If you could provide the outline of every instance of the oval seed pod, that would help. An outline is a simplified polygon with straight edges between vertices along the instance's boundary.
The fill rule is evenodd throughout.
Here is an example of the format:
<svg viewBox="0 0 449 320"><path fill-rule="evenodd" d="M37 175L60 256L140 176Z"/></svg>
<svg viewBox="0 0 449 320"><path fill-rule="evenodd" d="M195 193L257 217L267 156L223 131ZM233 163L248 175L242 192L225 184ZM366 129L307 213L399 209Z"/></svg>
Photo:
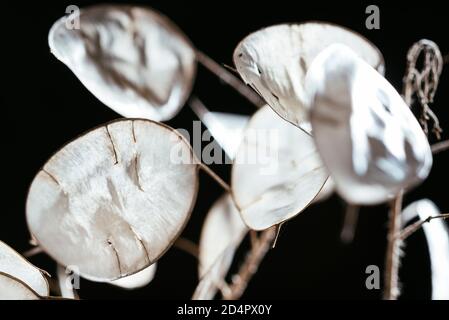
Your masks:
<svg viewBox="0 0 449 320"><path fill-rule="evenodd" d="M9 283L11 286L13 280L15 279L26 285L27 289L21 284L16 284L10 293L12 296L12 292L28 292L27 288L31 289L36 294L40 296L49 296L49 286L47 281L40 269L37 268L29 262L22 256L0 240L0 272L11 277L7 279L3 277L2 283ZM9 287L4 287L0 284L0 292L7 292ZM17 299L22 299L18 297Z"/></svg>
<svg viewBox="0 0 449 320"><path fill-rule="evenodd" d="M248 229L242 220L230 194L225 194L218 199L213 205L207 215L201 233L199 248L199 275L200 281L192 299L203 300L211 299L215 296L217 289L224 280L231 266L235 252L248 231Z"/></svg>
<svg viewBox="0 0 449 320"><path fill-rule="evenodd" d="M347 47L342 45L333 45L321 53L312 64L307 74L306 85L310 97L311 113L310 117L316 146L334 181L338 192L346 201L353 204L368 205L381 203L388 200L402 189L412 187L427 177L432 166L432 153L427 139L418 122L401 97L388 81Z"/></svg>
<svg viewBox="0 0 449 320"><path fill-rule="evenodd" d="M427 242L431 266L432 288L432 300L449 300L449 294L449 230L445 222L441 219L435 219L430 222L426 223L422 226ZM427 199L423 199L412 203L405 208L401 214L403 227L412 220L416 218L424 222L429 216L436 216L440 214L440 211L433 202Z"/></svg>
<svg viewBox="0 0 449 320"><path fill-rule="evenodd" d="M307 95L304 88L304 80L308 69L314 58L324 49L328 46L335 43L341 43L350 47L362 58L382 73L384 68L384 61L381 53L373 44L360 35L348 29L332 24L321 22L309 22L300 24L284 24L268 27L255 32L243 39L235 49L233 57L236 68L243 80L262 96L269 106L273 108L281 117L297 126L301 126L307 121L308 111L305 102Z"/></svg>
<svg viewBox="0 0 449 320"><path fill-rule="evenodd" d="M0 271L0 300L39 300L40 296L24 282L6 273Z"/></svg>
<svg viewBox="0 0 449 320"><path fill-rule="evenodd" d="M30 231L43 250L63 266L77 266L81 276L96 281L114 280L140 271L154 263L169 248L180 233L189 217L196 198L198 185L198 166L191 147L181 135L172 128L149 120L132 119L115 121L92 130L66 145L49 159L33 180L30 188L26 205L26 217Z"/></svg>
<svg viewBox="0 0 449 320"><path fill-rule="evenodd" d="M148 8L131 6L99 5L80 10L79 19L79 28L67 27L68 21L66 17L59 19L51 28L48 39L51 52L60 60L69 67L90 92L106 105L121 115L127 117L152 119L158 121L169 120L177 114L190 94L196 71L195 51L186 36L166 17Z"/></svg>
<svg viewBox="0 0 449 320"><path fill-rule="evenodd" d="M231 186L233 197L245 223L253 230L263 230L292 218L301 212L315 199L322 189L328 178L328 173L321 161L311 136L298 128L284 121L266 105L253 115L245 132L244 138L237 152L232 169L231 178Z"/></svg>

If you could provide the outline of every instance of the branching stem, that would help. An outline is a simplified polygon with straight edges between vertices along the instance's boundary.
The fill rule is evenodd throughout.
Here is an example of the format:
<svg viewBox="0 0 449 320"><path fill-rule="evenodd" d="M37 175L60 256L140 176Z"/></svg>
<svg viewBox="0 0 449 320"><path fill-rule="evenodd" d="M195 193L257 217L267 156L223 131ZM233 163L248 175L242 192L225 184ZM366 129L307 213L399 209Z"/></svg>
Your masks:
<svg viewBox="0 0 449 320"><path fill-rule="evenodd" d="M276 227L272 227L264 231L263 231L259 238L254 245L252 245L251 249L246 258L244 262L240 268L237 274L233 276L232 282L229 286L229 289L226 295L222 296L226 300L236 300L240 298L246 289L249 282L255 273L256 273L261 262L271 247L274 240L276 236Z"/></svg>
<svg viewBox="0 0 449 320"><path fill-rule="evenodd" d="M250 88L247 86L239 79L226 69L202 52L196 49L196 55L197 61L207 69L233 88L254 105L257 107L259 107L265 104L263 100Z"/></svg>
<svg viewBox="0 0 449 320"><path fill-rule="evenodd" d="M414 223L402 230L396 237L402 241L406 239L415 232L419 230L425 223L429 223L431 221L435 219L449 219L449 213L446 213L434 216L430 216L424 220L421 220Z"/></svg>

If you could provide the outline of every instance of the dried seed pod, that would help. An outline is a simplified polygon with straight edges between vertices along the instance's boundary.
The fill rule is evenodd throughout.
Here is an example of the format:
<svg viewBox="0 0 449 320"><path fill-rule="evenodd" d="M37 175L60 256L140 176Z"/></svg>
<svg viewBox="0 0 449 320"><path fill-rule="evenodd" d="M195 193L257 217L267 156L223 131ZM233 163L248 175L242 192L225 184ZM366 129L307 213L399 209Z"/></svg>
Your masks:
<svg viewBox="0 0 449 320"><path fill-rule="evenodd" d="M207 128L211 134L225 152L228 157L233 160L242 139L244 130L250 118L250 117L246 115L218 112L210 112L199 99L191 99L190 104L192 109L201 121Z"/></svg>
<svg viewBox="0 0 449 320"><path fill-rule="evenodd" d="M51 51L60 60L69 67L90 92L106 105L121 115L127 117L144 118L160 121L169 120L177 114L190 94L196 72L195 51L186 36L166 17L148 8L131 6L98 5L81 10L79 16L79 29L66 27L66 17L59 19L50 30L48 40Z"/></svg>
<svg viewBox="0 0 449 320"><path fill-rule="evenodd" d="M0 299L7 298L14 298L14 294L18 294L15 299L20 299L35 296L49 296L49 287L48 283L40 269L39 269L34 266L18 253L0 240L0 273L2 274L2 278L0 286Z"/></svg>
<svg viewBox="0 0 449 320"><path fill-rule="evenodd" d="M0 300L39 300L40 296L24 282L6 273L0 272Z"/></svg>
<svg viewBox="0 0 449 320"><path fill-rule="evenodd" d="M346 28L322 22L308 22L300 24L284 24L268 27L251 34L241 41L234 51L234 62L238 72L246 83L252 86L281 117L297 126L301 126L307 119L307 105L304 101L308 98L304 88L304 80L308 69L314 58L324 49L331 44L340 43L347 45L371 65L383 73L384 64L382 55L376 47L362 36Z"/></svg>
<svg viewBox="0 0 449 320"><path fill-rule="evenodd" d="M77 266L82 277L97 281L109 281L133 274L153 264L169 248L180 233L189 217L196 198L198 185L198 165L190 146L180 134L170 127L149 120L131 119L115 121L92 130L66 145L50 158L34 179L31 185L26 205L26 216L30 231L43 250L64 266ZM184 157L178 158L180 152Z"/></svg>
<svg viewBox="0 0 449 320"><path fill-rule="evenodd" d="M197 299L204 300L213 298L228 272L233 260L235 252L243 239L248 230L243 222L235 205L230 195L226 194L217 200L211 208L206 218L201 232L199 256L199 272L200 282L194 294L193 299Z"/></svg>
<svg viewBox="0 0 449 320"><path fill-rule="evenodd" d="M284 121L267 106L265 106L255 113L249 122L242 142L236 155L232 169L231 186L233 197L245 223L253 230L262 230L285 221L297 215L303 210L315 199L322 189L328 177L328 173L321 161L311 136L294 126Z"/></svg>
<svg viewBox="0 0 449 320"><path fill-rule="evenodd" d="M423 229L427 242L431 265L432 287L432 300L449 300L449 294L449 229L443 220L439 219L435 219L430 222L423 225ZM412 220L417 218L422 221L424 221L431 216L436 216L440 214L440 211L433 202L427 199L423 199L412 203L404 209L401 216L402 218L402 223L404 226Z"/></svg>
<svg viewBox="0 0 449 320"><path fill-rule="evenodd" d="M306 80L306 87L310 97L311 122L316 146L334 181L338 192L348 203L365 205L376 204L386 201L402 189L411 187L422 181L428 176L432 163L432 155L428 141L416 119L401 97L388 81L347 47L342 45L332 45L316 58L309 69Z"/></svg>

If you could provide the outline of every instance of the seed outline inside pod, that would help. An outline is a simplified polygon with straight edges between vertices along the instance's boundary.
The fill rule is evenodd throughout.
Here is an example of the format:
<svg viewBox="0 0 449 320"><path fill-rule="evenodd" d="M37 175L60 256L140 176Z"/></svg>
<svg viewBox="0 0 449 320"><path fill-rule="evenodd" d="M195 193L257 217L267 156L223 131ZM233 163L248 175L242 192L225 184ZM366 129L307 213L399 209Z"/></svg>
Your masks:
<svg viewBox="0 0 449 320"><path fill-rule="evenodd" d="M105 282L122 278L126 276L132 275L148 267L157 261L173 244L176 239L181 233L189 219L194 205L195 204L198 190L198 186L199 180L198 181L199 162L194 155L191 147L185 138L179 133L174 129L168 126L158 122L146 119L118 119L96 127L92 129L87 131L78 137L72 140L65 145L61 148L51 157L49 159L33 180L28 193L26 210L27 214L27 222L30 232L37 241L39 245L43 248L43 250L47 253L56 261L62 265L67 266L68 264L73 265L78 265L80 271L80 275L87 279L101 282ZM188 156L191 159L186 159L192 162L176 164L161 162L157 163L155 160L154 164L158 164L161 166L165 166L168 168L173 168L186 171L184 172L187 179L179 178L183 172L174 174L165 178L171 178L172 182L167 182L164 183L163 179L159 179L157 187L159 187L159 184L162 183L162 186L169 186L174 188L172 189L179 189L180 187L173 182L174 181L177 183L184 183L189 185L189 189L186 191L179 191L179 193L175 193L179 200L183 198L183 197L187 198L190 202L180 204L179 205L183 211L179 214L181 218L175 218L174 222L172 221L171 227L169 221L166 228L161 228L157 231L160 235L161 239L159 239L157 235L154 235L156 232L152 233L152 235L141 234L142 230L145 230L140 228L147 228L147 230L155 227L154 222L156 220L151 220L149 225L148 223L148 219L154 219L158 218L163 224L165 220L160 220L161 216L154 216L150 217L140 212L134 211L126 216L127 219L135 219L139 218L142 223L139 225L135 223L135 220L130 221L126 221L122 222L120 219L116 224L121 231L120 233L110 231L114 238L115 236L120 237L114 240L113 238L109 244L109 237L107 244L102 242L98 248L103 249L101 250L110 251L103 256L99 253L95 255L100 262L102 258L106 259L106 262L112 264L111 255L111 250L115 250L117 254L132 254L133 251L142 251L142 255L138 255L135 259L136 263L137 264L129 266L125 266L124 270L120 269L120 261L119 256L116 257L117 261L114 263L118 262L118 266L114 266L116 270L117 268L119 272L110 270L114 268L110 265L104 268L111 268L108 270L102 269L101 265L97 269L102 271L89 272L91 271L85 272L79 264L75 263L67 263L67 257L65 256L63 257L66 261L62 261L61 257L61 253L59 251L56 255L54 250L63 250L61 249L55 249L54 245L51 245L51 249L47 248L49 244L48 240L45 240L45 244L42 243L42 239L36 235L36 230L34 229L41 227L41 225L35 226L35 224L39 222L39 219L41 220L47 218L52 215L47 213L47 217L42 218L40 213L36 212L36 210L39 210L39 207L33 209L32 207L40 204L39 202L35 203L40 199L35 200L36 196L39 196L39 192L36 193L36 190L32 189L38 187L34 187L34 183L36 183L37 179L41 173L46 171L49 163L55 166L56 161L58 161L58 154L62 158L68 150L77 150L75 148L82 149L78 146L84 143L84 145L88 144L93 140L95 144L99 140L99 144L94 146L97 148L91 148L91 151L94 150L99 153L103 152L106 149L108 149L108 155L103 157L108 161L108 165L109 167L105 169L105 173L102 173L95 170L94 171L98 176L93 177L101 181L105 178L115 177L110 172L117 172L117 176L120 178L123 176L119 175L123 173L119 170L122 170L127 172L125 173L129 175L130 183L134 183L133 185L124 183L122 186L124 188L129 188L127 189L122 189L129 193L125 194L132 199L124 199L129 202L127 203L131 203L131 206L135 204L131 202L136 202L138 204L134 206L134 209L139 209L138 205L140 204L136 198L132 198L133 195L136 194L135 196L141 196L137 193L141 192L143 194L142 197L147 195L145 190L140 190L137 188L142 187L140 188L154 187L150 184L147 184L148 178L148 173L146 177L144 173L153 168L147 166L144 171L140 170L141 169L136 169L139 164L131 163L131 159L136 155L129 150L140 151L138 149L140 144L141 146L145 146L145 142L151 144L155 141L163 146L160 148L166 148L163 150L171 152L169 149L175 145L184 150L184 152L188 152ZM136 181L138 184L139 180L132 176L132 172L127 170L129 168L119 168L121 167L114 168L117 164L117 158L119 161L123 159L123 163L117 165L128 164L132 167L132 170L138 170L141 175L140 178L144 180L140 180L141 185L136 185ZM126 244L125 240L135 246L131 249L139 247L139 250L134 250L128 251L123 248L119 248L119 252L115 247L118 243L121 246L122 242ZM55 188L56 182L60 182L62 187L68 187L64 185L65 181L61 180L58 176L50 174L47 178L51 180L55 180L53 188ZM68 238L64 236L64 232L68 233L67 230L62 230L54 229L56 230L54 233L59 236L61 236L61 241L69 241ZM100 236L103 230L100 230L101 227L95 228L97 225L92 223L93 236ZM141 166L146 166L147 164L147 158L142 151L139 155L141 158ZM111 225L113 219L107 219L103 221L106 231L108 231L108 228L112 228ZM169 197L170 193L166 192L161 194L160 199L162 200L156 199L156 206L158 201L164 201L165 197ZM77 233L73 233L69 235L76 237L72 242L67 242L65 246L68 247L73 246L73 244L76 239ZM158 137L156 134L151 137L146 134L144 137L139 135L150 132L150 134L152 129L154 133L160 132ZM150 149L149 147L147 155L152 156L157 156L156 154L157 152ZM113 190L117 190L116 193L116 198L118 199L122 190L121 188ZM93 250L97 249L91 246L94 243L90 242L86 250ZM127 222L129 229L124 230L127 232L123 232L123 228L121 229L119 228L123 225L126 225ZM167 139L174 139L172 144L167 146L162 143L169 141L173 141ZM118 131L114 131L114 128L118 129L123 129L122 135L117 135ZM101 183L97 186L100 193L103 191ZM73 166L73 162L72 164L65 162L63 167ZM108 141L108 146L103 146L103 149L99 147L102 144L107 144L103 141ZM168 155L166 151L161 157L167 157L172 155ZM149 139L144 142L139 142L139 137L140 139ZM92 262L88 261L83 263L84 267L85 266ZM158 189L152 190L148 190L149 193L158 191ZM65 211L66 216L70 217L71 212L67 213L67 211ZM90 201L89 197L85 197L85 202ZM92 202L96 205L96 198L93 198ZM129 146L136 149L124 149ZM149 243L149 239L156 239L156 240ZM82 171L82 168L78 168L78 170L73 171ZM109 188L109 180L106 186ZM80 221L84 223L84 221L80 217ZM132 146L131 142L137 144ZM184 168L178 166L189 166ZM186 181L182 182L180 179L184 179ZM87 217L90 218L89 213L87 213ZM91 227L87 222L85 225ZM142 210L145 209L149 209L145 206ZM152 170L156 173L157 175L158 171ZM150 209L154 210L154 207L150 207ZM31 221L32 219L36 220L37 219L38 221ZM172 204L176 207L178 204ZM145 257L141 256L144 254L147 256ZM120 182L124 180L122 180L116 180ZM64 192L63 188L61 188L62 192ZM112 218L116 218L115 214ZM75 260L79 258L75 256ZM118 137L121 137L119 142ZM129 141L130 138L134 141ZM154 197L154 192L152 196L149 197ZM124 209L127 209L126 204ZM69 219L69 224L72 221ZM46 193L41 192L42 195ZM173 230L166 230L171 228ZM78 252L82 250L79 248ZM158 176L153 177L156 179ZM85 182L88 184L90 181ZM115 141L115 147L113 146ZM111 171L115 169L117 171ZM128 178L125 175L124 178ZM42 185L38 185L39 188ZM170 210L173 208L170 206ZM107 239L101 239L105 241ZM76 250L72 250L73 253ZM156 252L152 252L153 249ZM75 255L79 254L75 252ZM92 253L86 253L88 255ZM128 268L128 271L124 271ZM106 189L109 191L111 189ZM76 226L78 224L73 224ZM164 238L164 234L165 236L167 238ZM160 241L156 243L155 241ZM175 178L178 177L178 180ZM66 179L69 181L69 178ZM89 221L87 218L86 221ZM129 131L125 130L129 129ZM95 134L91 136L91 134ZM161 174L165 174L164 172ZM159 176L161 175L159 172ZM188 179L192 179L191 181ZM106 215L108 214L106 211ZM126 211L124 214L126 215ZM95 216L96 212L95 214L92 216ZM157 250L154 248L158 248ZM82 156L82 154L79 155ZM178 176L175 175L178 174ZM49 176L52 175L52 177ZM30 212L33 211L33 213ZM96 160L91 160L94 161ZM76 182L76 177L75 180ZM34 218L33 216L34 213ZM116 231L118 230L113 230ZM49 231L44 231L47 232ZM89 239L91 238L86 238ZM145 249L145 253L144 252ZM104 251L103 254L104 255Z"/></svg>
<svg viewBox="0 0 449 320"><path fill-rule="evenodd" d="M308 68L316 55L329 45L340 41L347 44L352 42L354 47L359 47L358 53L364 56L382 75L384 71L384 59L379 49L365 37L348 28L331 23L319 21L310 21L301 23L279 24L263 28L250 34L240 41L234 51L233 56L234 63L243 81L252 87L283 119L304 130L310 132L307 127L301 125L307 121L307 95L304 88L304 78ZM267 36L271 40L261 41ZM320 32L323 36L316 36Z"/></svg>
<svg viewBox="0 0 449 320"><path fill-rule="evenodd" d="M109 5L103 4L82 8L79 15L80 29L66 29L66 17L62 17L54 23L48 35L48 41L51 51L58 60L62 61L94 96L111 109L123 116L131 118L144 118L159 121L165 121L174 117L182 108L191 92L196 75L196 56L194 48L187 36L166 16L149 7L126 5ZM163 82L161 72L165 75L167 83ZM126 54L120 51L128 47ZM161 59L168 60L161 63ZM98 38L92 38L95 34Z"/></svg>

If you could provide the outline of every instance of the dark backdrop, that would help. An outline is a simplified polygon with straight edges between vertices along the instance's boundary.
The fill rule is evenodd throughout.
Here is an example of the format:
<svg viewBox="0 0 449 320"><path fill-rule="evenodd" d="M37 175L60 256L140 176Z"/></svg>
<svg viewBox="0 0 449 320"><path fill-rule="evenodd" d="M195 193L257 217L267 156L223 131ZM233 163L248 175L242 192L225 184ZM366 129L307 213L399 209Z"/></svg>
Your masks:
<svg viewBox="0 0 449 320"><path fill-rule="evenodd" d="M83 7L96 1L63 0L28 4L16 1L13 5L2 3L1 14L3 40L2 45L2 106L6 113L2 126L5 144L2 152L5 163L3 181L4 198L0 226L0 238L21 252L29 248L24 206L27 189L35 174L53 152L70 139L90 128L119 117L90 94L69 70L50 54L47 43L47 33L53 22L64 14L67 5L74 4ZM436 41L445 55L449 52L447 11L440 0L434 4L427 1L416 4L395 2L395 6L378 3L381 15L381 29L372 31L365 29L365 4L359 2L325 3L321 1L258 2L198 1L147 1L133 2L152 6L170 17L191 39L196 46L221 63L232 64L232 53L235 46L245 35L262 27L278 23L312 20L330 21L356 30L374 42L383 53L386 61L386 77L400 90L405 64L405 55L410 45L422 37ZM245 293L244 298L286 298L377 299L382 296L379 290L370 291L365 288L365 267L373 263L383 269L384 260L387 211L385 205L364 209L361 214L354 242L344 246L339 240L344 204L335 196L327 202L308 209L284 227L275 250L270 252ZM82 280L80 293L82 298L190 298L197 280L195 258L173 248L160 261L155 280L146 288L130 292ZM430 272L424 236L419 233L411 237L407 244L401 275L403 290L402 298L430 298ZM200 67L194 91L212 110L250 114L255 110L243 99ZM405 203L425 197L432 199L442 210L449 211L449 199L447 189L447 172L448 154L437 156L429 179L406 197ZM209 178L201 174L199 195L191 220L184 233L185 237L197 241L202 221L208 209L223 191ZM435 105L443 127L449 131L449 70L444 70ZM191 130L194 115L187 106L169 125ZM31 259L34 263L54 274L54 264L44 254ZM229 166L213 166L224 179L229 179Z"/></svg>

